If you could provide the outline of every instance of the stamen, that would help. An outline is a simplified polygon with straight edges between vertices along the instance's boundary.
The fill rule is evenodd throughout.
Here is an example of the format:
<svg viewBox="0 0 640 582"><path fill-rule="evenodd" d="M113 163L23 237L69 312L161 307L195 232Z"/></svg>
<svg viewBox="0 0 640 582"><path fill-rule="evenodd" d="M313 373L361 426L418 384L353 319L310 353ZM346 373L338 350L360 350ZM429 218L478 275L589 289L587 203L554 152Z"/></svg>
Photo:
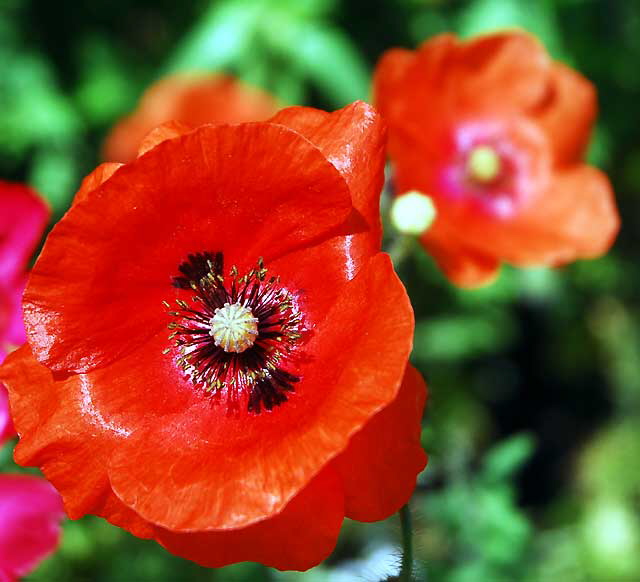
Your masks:
<svg viewBox="0 0 640 582"><path fill-rule="evenodd" d="M226 395L227 402L235 408L239 399L244 398L249 411L258 413L264 408L268 410L285 402L299 379L292 371L295 347L303 341L306 329L296 296L281 285L279 277L266 277L267 270L260 258L257 267L241 276L234 265L230 270L228 278L223 277L223 253L204 252L189 255L188 260L179 267L180 275L174 277L173 286L192 294L192 305L182 299L175 299L175 305L163 301L168 314L175 319L167 325L171 333L169 337L178 348L177 364L191 381L213 395Z"/></svg>
<svg viewBox="0 0 640 582"><path fill-rule="evenodd" d="M501 169L501 160L499 155L493 147L485 145L473 147L467 159L467 172L469 177L475 181L484 184L493 182L500 175Z"/></svg>

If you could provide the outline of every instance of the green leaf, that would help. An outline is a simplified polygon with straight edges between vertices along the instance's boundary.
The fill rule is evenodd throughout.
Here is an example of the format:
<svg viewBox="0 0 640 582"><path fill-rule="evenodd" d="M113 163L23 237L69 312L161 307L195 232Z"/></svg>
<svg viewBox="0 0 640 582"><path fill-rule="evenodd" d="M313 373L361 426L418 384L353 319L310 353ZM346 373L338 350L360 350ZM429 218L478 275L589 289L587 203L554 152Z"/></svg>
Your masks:
<svg viewBox="0 0 640 582"><path fill-rule="evenodd" d="M323 93L333 106L340 107L359 99L367 99L369 93L370 73L367 65L359 51L345 34L338 29L314 21L299 21L290 25L286 34L279 39L277 48L287 60L293 64L296 69L304 73Z"/></svg>
<svg viewBox="0 0 640 582"><path fill-rule="evenodd" d="M536 2L523 2L519 0L475 0L459 15L457 28L459 33L465 37L500 29L516 27L523 28L539 37L549 51L557 56L562 56L562 42L552 3L547 0L543 0Z"/></svg>
<svg viewBox="0 0 640 582"><path fill-rule="evenodd" d="M165 72L194 69L216 69L228 67L235 62L250 45L264 9L264 2L254 2L248 3L241 0L229 0L213 3L211 7L177 48L165 67Z"/></svg>
<svg viewBox="0 0 640 582"><path fill-rule="evenodd" d="M75 159L74 152L70 149L41 148L34 157L29 179L29 183L40 192L50 204L55 216L59 216L66 211L77 188L79 171Z"/></svg>
<svg viewBox="0 0 640 582"><path fill-rule="evenodd" d="M529 434L520 434L509 438L501 442L492 448L486 455L484 459L482 473L483 478L488 481L495 482L502 481L511 478L531 456L535 449L535 445L533 437Z"/></svg>

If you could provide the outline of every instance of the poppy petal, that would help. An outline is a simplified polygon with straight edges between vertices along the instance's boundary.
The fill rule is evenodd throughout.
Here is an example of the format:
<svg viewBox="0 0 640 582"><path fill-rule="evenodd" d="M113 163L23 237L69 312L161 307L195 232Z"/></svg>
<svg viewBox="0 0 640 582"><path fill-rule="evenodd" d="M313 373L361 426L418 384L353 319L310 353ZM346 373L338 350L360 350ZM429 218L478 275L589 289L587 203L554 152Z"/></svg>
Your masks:
<svg viewBox="0 0 640 582"><path fill-rule="evenodd" d="M508 32L483 35L469 41L458 44L453 65L447 73L447 78L452 97L457 100L461 107L475 110L486 107L493 109L498 101L503 112L512 111L523 111L539 102L546 90L546 83L551 61L543 46L533 35L518 31L506 31ZM420 52L429 50L429 41L419 49Z"/></svg>
<svg viewBox="0 0 640 582"><path fill-rule="evenodd" d="M139 155L138 148L144 137L154 128L164 123L174 120L193 127L211 123L235 123L265 120L276 112L277 106L275 99L265 92L245 84L231 76L219 74L179 73L164 78L152 85L143 95L135 112L121 121L112 131L105 141L103 158L110 161L129 162Z"/></svg>
<svg viewBox="0 0 640 582"><path fill-rule="evenodd" d="M335 248L348 256L344 262L335 264L347 265L348 277L352 279L357 271L357 265L366 260L379 250L382 237L382 227L380 217L380 192L384 183L384 171L386 132L381 118L369 104L357 102L332 113L305 107L291 107L281 111L270 121L285 125L301 133L321 149L327 157L341 173L349 185L356 212L341 231L345 235L332 242Z"/></svg>
<svg viewBox="0 0 640 582"><path fill-rule="evenodd" d="M325 463L347 446L349 437L397 395L411 346L413 319L409 301L387 255L378 254L346 285L324 320L318 323L306 350L314 358L302 368L302 378L296 391L287 403L267 413L251 415L242 411L230 416L223 406L213 406L204 399L181 411L152 420L129 436L116 450L109 465L109 475L114 491L125 503L148 521L175 531L214 529L232 529L246 526L279 512ZM148 373L144 384L154 380Z"/></svg>
<svg viewBox="0 0 640 582"><path fill-rule="evenodd" d="M0 579L3 573L10 580L24 576L30 572L39 562L56 548L60 534L60 522L64 516L61 500L51 485L43 479L24 475L0 475L0 514L2 518L0 525Z"/></svg>
<svg viewBox="0 0 640 582"><path fill-rule="evenodd" d="M426 386L419 372L409 364L398 396L385 408L376 414L360 431L353 435L346 450L334 460L333 465L341 475L345 490L346 517L367 522L385 519L400 509L410 498L415 488L417 474L425 467L427 458L420 441L420 423L426 399Z"/></svg>
<svg viewBox="0 0 640 582"><path fill-rule="evenodd" d="M169 121L151 130L142 140L138 149L138 156L142 155L167 139L172 139L193 131L193 127L177 121Z"/></svg>
<svg viewBox="0 0 640 582"><path fill-rule="evenodd" d="M74 198L73 203L75 204L86 199L89 194L94 191L103 183L111 177L123 164L119 163L104 163L99 165L96 169L84 178L79 189Z"/></svg>
<svg viewBox="0 0 640 582"><path fill-rule="evenodd" d="M344 516L344 507L342 486L336 471L328 467L323 470L286 505L282 512L268 519L242 529L213 532L179 534L156 527L156 539L170 552L208 567L219 567L232 563L246 561L259 562L267 566L283 570L306 570L318 564L328 556L334 548Z"/></svg>
<svg viewBox="0 0 640 582"><path fill-rule="evenodd" d="M519 219L518 223L511 226L510 246L502 250L506 261L519 265L561 265L579 258L594 258L603 254L611 247L619 230L620 222L610 181L604 173L592 166L580 165L556 174L549 190L539 204L531 206Z"/></svg>
<svg viewBox="0 0 640 582"><path fill-rule="evenodd" d="M258 123L233 126L204 126L187 135L161 143L145 155L119 169L88 198L76 204L54 228L31 275L24 302L26 328L36 357L53 370L85 371L107 364L137 347L167 324L160 306L181 263L189 253L207 250L223 250L230 264L253 265L260 255L268 260L326 237L345 221L352 209L347 185L335 168L315 146L298 134L279 125Z"/></svg>
<svg viewBox="0 0 640 582"><path fill-rule="evenodd" d="M106 471L106 465L112 449L126 436L128 429L122 418L107 419L102 415L93 401L83 376L74 375L56 380L49 370L36 361L27 344L9 355L2 369L3 378L10 392L11 405L20 438L15 450L15 458L18 463L27 466L39 466L47 478L62 495L66 512L74 520L90 513L105 517L113 524L127 529L139 537L151 538L151 526L119 501L112 493Z"/></svg>
<svg viewBox="0 0 640 582"><path fill-rule="evenodd" d="M409 82L409 76L413 73L416 57L415 52L406 49L394 48L385 52L376 66L373 81L375 100L375 105L382 111L387 122L393 125L403 118L404 111L407 104L406 97L405 84ZM445 49L448 53L449 48L453 41L451 35L440 35L437 42L439 46L447 45ZM421 91L423 87L416 87L416 91ZM431 84L424 80L425 85Z"/></svg>
<svg viewBox="0 0 640 582"><path fill-rule="evenodd" d="M500 267L500 261L490 254L486 254L464 244L453 237L443 238L436 236L434 232L427 232L421 239L449 280L458 286L470 288L486 285L491 282L497 277Z"/></svg>
<svg viewBox="0 0 640 582"><path fill-rule="evenodd" d="M591 131L597 112L597 101L595 89L592 83L579 73L560 63L554 63L550 70L548 94L542 106L537 108L534 113L535 118L542 128L549 136L556 162L558 165L568 164L578 161L583 157L589 142Z"/></svg>
<svg viewBox="0 0 640 582"><path fill-rule="evenodd" d="M332 113L305 107L295 107L284 109L269 121L276 123L281 123L299 132L315 144L341 173L349 185L355 207L365 218L371 229L377 233L376 248L380 248L380 222L379 195L384 182L384 151L386 143L386 134L381 116L369 105L360 101Z"/></svg>

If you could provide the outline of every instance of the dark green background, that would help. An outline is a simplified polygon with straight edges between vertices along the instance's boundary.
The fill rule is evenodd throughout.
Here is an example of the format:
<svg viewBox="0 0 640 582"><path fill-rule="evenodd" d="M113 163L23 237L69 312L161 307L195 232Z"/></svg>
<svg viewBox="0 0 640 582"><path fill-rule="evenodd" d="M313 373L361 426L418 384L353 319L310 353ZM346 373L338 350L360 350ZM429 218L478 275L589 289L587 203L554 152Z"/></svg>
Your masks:
<svg viewBox="0 0 640 582"><path fill-rule="evenodd" d="M277 94L285 104L301 103L332 109L368 95L370 75L377 58L390 46L412 47L436 32L453 30L464 36L516 24L537 34L555 57L575 66L597 84L602 108L589 160L609 172L617 194L624 227L609 256L560 269L504 270L498 282L479 291L459 291L448 284L422 252L413 253L399 268L416 308L417 324L414 359L429 381L431 397L423 439L431 458L413 502L416 550L422 577L436 582L640 580L640 333L639 329L640 45L640 4L635 1L540 0L404 1L240 0L181 2L169 0L67 2L0 0L0 177L36 185L61 216L83 176L99 162L99 147L110 125L131 109L146 86L169 71L194 69L228 70ZM171 556L154 543L139 540L93 517L65 524L62 548L29 578L36 580L294 580L317 581L376 580L385 577L384 557L399 562L398 527L396 518L374 525L346 523L338 547L329 561L306 574L276 572L248 563L215 572ZM14 471L7 446L0 453L1 468Z"/></svg>

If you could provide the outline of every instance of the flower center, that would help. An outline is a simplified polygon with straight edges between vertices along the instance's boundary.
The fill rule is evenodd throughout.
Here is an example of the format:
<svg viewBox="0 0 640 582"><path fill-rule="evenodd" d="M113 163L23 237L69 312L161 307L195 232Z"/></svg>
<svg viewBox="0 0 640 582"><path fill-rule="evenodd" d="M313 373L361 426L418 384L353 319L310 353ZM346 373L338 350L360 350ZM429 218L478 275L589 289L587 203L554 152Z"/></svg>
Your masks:
<svg viewBox="0 0 640 582"><path fill-rule="evenodd" d="M220 346L226 352L231 352L240 353L253 346L255 340L258 333L258 319L254 317L252 311L248 308L238 303L231 304L227 302L223 307L214 309L215 316L210 319L211 328L209 333L214 339L215 346Z"/></svg>
<svg viewBox="0 0 640 582"><path fill-rule="evenodd" d="M229 406L235 409L241 400L246 400L248 411L258 413L264 409L270 410L288 400L288 394L294 392L294 386L301 378L295 374L298 346L303 340L307 330L298 302L299 293L293 293L281 284L278 277L267 277L267 270L260 259L256 268L241 276L234 265L225 277L222 253L205 252L189 255L187 260L179 266L180 275L173 278L173 286L178 289L179 297L189 293L192 304L181 298L175 298L176 309L165 300L164 304L173 320L167 325L171 332L169 338L176 345L163 350L167 354L172 353L176 363L190 381L215 398L225 396Z"/></svg>
<svg viewBox="0 0 640 582"><path fill-rule="evenodd" d="M476 182L484 184L490 183L494 181L499 177L501 170L501 160L499 155L493 147L485 145L481 145L473 148L468 156L466 168L468 176Z"/></svg>

